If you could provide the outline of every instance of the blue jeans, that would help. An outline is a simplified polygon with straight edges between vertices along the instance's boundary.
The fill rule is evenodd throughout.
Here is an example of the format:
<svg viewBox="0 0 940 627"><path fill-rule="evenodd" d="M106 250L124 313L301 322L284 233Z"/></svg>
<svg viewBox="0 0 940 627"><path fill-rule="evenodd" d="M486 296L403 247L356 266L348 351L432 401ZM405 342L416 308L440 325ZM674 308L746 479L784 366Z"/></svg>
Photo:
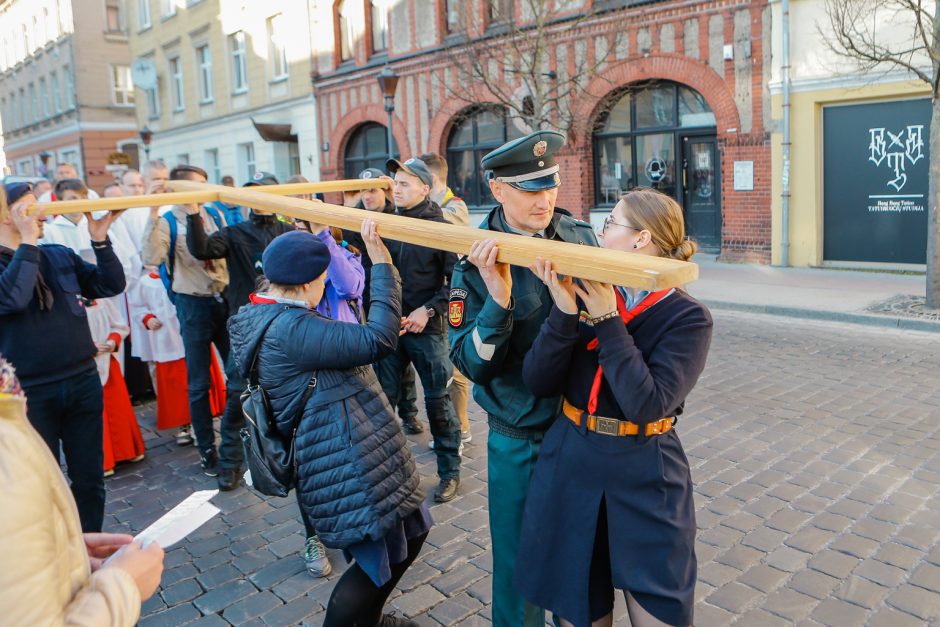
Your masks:
<svg viewBox="0 0 940 627"><path fill-rule="evenodd" d="M60 445L64 453L71 490L76 503L83 532L101 532L105 505L105 488L103 474L103 394L99 376L93 362L89 361L89 369L67 379L26 388L28 419L46 443L56 460L60 461Z"/></svg>
<svg viewBox="0 0 940 627"><path fill-rule="evenodd" d="M460 459L458 451L460 440L459 423L448 390L448 384L453 372L446 335L440 334L407 334L400 336L397 351L379 361L376 367L377 375L391 407L397 407L400 399L402 377L409 364L413 364L423 386L426 410L437 458L438 474L441 479L460 478Z"/></svg>
<svg viewBox="0 0 940 627"><path fill-rule="evenodd" d="M204 456L215 451L215 442L209 398L209 391L211 386L210 367L212 356L212 344L216 347L224 362L229 356L229 338L227 328L227 306L223 298L193 296L177 293L175 303L180 325L186 361L189 404L193 429L200 454Z"/></svg>

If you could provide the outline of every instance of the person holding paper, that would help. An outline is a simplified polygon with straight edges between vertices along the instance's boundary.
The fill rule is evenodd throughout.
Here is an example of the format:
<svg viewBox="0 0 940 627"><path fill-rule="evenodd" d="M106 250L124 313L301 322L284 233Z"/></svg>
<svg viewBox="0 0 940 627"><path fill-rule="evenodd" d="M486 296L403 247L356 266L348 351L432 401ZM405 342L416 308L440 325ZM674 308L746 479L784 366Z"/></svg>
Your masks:
<svg viewBox="0 0 940 627"><path fill-rule="evenodd" d="M256 371L258 383L266 392L282 438L294 438L299 498L324 546L343 550L348 561L355 560L337 582L327 607L323 627L375 626L417 627L417 623L382 614L387 598L420 551L433 523L420 487L420 480L408 443L370 364L396 350L401 322L401 282L372 220L364 220L362 230L367 252L373 260L371 302L367 324L330 320L315 310L324 293L326 274L331 258L329 248L314 235L299 230L276 237L262 255L263 272L270 285L230 320L229 328L235 360L243 378Z"/></svg>
<svg viewBox="0 0 940 627"><path fill-rule="evenodd" d="M69 625L93 627L130 627L138 621L142 601L153 595L159 584L163 569L164 552L158 543L151 543L144 547L126 534L94 533L82 534L76 505L58 465L43 440L26 419L26 400L9 364L0 357L0 508L5 513L0 518L0 613L4 625Z"/></svg>

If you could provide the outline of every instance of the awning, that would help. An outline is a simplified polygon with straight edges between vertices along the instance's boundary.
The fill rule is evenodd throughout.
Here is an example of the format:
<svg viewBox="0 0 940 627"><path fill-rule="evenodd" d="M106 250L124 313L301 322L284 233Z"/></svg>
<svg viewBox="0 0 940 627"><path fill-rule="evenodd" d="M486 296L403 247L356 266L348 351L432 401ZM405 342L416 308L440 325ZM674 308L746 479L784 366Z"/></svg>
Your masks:
<svg viewBox="0 0 940 627"><path fill-rule="evenodd" d="M266 141L281 142L292 142L296 143L298 139L297 135L291 133L291 124L263 123L258 123L252 117L251 121L261 137Z"/></svg>

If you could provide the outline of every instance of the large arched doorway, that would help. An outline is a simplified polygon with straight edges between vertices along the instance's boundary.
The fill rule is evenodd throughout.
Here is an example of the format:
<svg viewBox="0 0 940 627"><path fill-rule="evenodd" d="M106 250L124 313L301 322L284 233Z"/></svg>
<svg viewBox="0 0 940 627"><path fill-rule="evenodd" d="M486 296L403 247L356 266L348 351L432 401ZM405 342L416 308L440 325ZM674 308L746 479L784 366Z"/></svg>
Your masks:
<svg viewBox="0 0 940 627"><path fill-rule="evenodd" d="M520 137L525 134L513 124L505 108L498 106L473 107L460 113L449 134L447 144L448 184L457 196L464 200L470 209L481 209L490 208L496 204L483 173L480 163L484 155L508 141Z"/></svg>
<svg viewBox="0 0 940 627"><path fill-rule="evenodd" d="M345 178L357 178L360 172L367 168L374 167L386 173L386 162L389 156L386 126L373 122L368 122L355 129L352 133L345 149L343 166ZM393 137L392 154L397 158L399 157L397 144Z"/></svg>
<svg viewBox="0 0 940 627"><path fill-rule="evenodd" d="M636 187L652 187L672 196L683 206L688 233L703 249L718 251L721 241L720 179L715 116L702 95L687 86L668 81L650 81L631 85L612 94L604 111L598 118L593 136L595 188L595 204L601 207L612 207L623 193Z"/></svg>

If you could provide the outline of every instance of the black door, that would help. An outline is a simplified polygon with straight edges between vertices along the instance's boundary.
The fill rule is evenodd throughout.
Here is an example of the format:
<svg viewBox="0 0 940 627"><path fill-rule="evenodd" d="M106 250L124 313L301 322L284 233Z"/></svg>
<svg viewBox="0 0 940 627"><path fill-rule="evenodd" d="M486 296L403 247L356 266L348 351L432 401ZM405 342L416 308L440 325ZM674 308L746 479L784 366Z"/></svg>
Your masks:
<svg viewBox="0 0 940 627"><path fill-rule="evenodd" d="M705 251L719 252L721 241L720 175L718 171L717 141L715 136L682 136L682 203L684 208L687 234Z"/></svg>

